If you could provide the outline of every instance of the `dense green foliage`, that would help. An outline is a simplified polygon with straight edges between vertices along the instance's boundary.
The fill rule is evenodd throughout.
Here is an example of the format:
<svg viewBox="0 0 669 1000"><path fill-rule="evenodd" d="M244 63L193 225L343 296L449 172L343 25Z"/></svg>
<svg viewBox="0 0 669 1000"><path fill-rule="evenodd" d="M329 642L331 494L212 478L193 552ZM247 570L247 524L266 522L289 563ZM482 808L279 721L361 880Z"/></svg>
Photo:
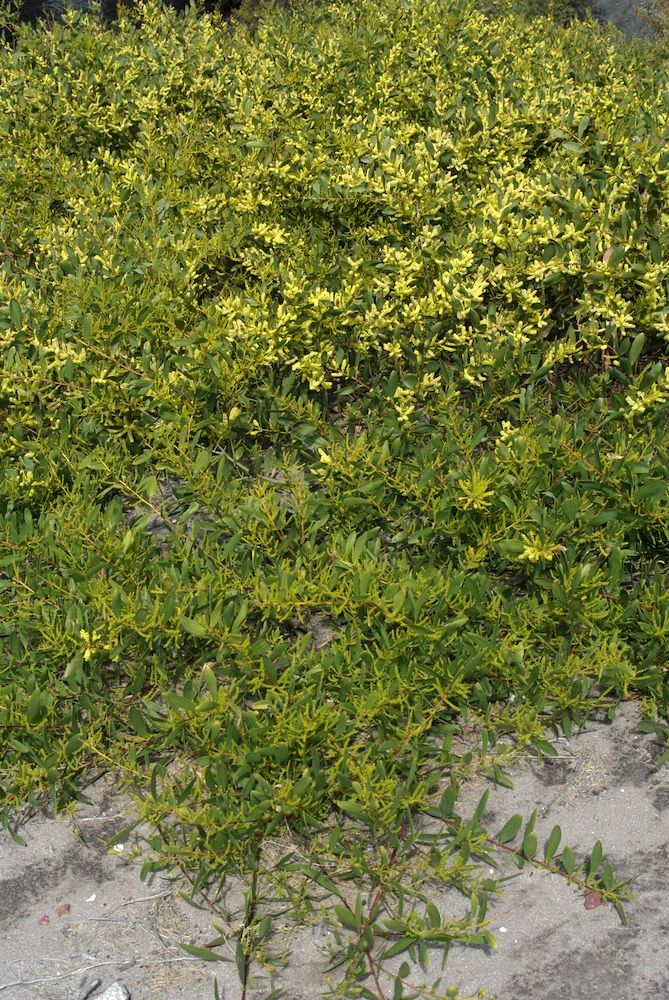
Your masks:
<svg viewBox="0 0 669 1000"><path fill-rule="evenodd" d="M593 25L487 19L466 3L362 1L265 15L254 32L149 9L145 27L105 31L85 19L48 33L25 32L16 51L0 50L0 457L0 721L4 826L48 790L60 808L103 768L129 778L153 827L156 864L175 864L193 875L197 890L229 871L253 873L237 956L242 980L272 951L264 846L270 836L286 847L271 890L308 920L308 885L334 894L347 970L342 995L371 972L375 990L391 953L457 940L485 941L486 881L476 863L494 848L478 812L468 823L456 813L458 783L479 767L503 782L500 764L517 750L553 753L546 729L569 731L593 707L637 695L656 730L666 736L668 603L665 585L669 516L667 213L669 96L666 73L652 69L643 44L610 45ZM433 905L403 917L397 893L412 882L414 894L453 884L472 901L464 920L445 919ZM619 902L624 893L597 848L580 869L568 847L557 869ZM516 854L519 864L538 855L532 818ZM426 810L443 832L425 847ZM464 721L477 740L474 750L461 740ZM515 820L496 840L510 841L521 826ZM551 865L560 836L541 855Z"/></svg>

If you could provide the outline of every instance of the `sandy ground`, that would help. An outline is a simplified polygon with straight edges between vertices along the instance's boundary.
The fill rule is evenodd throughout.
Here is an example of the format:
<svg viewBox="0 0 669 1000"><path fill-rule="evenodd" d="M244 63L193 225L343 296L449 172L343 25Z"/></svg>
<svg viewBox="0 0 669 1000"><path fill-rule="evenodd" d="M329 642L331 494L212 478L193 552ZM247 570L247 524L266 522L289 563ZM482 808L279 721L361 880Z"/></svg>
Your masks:
<svg viewBox="0 0 669 1000"><path fill-rule="evenodd" d="M581 860L599 838L617 874L627 876L639 872L634 899L626 904L629 926L623 927L613 907L585 908L583 894L558 877L527 868L509 883L504 896L490 906L498 949L453 947L441 988L455 982L465 996L485 985L498 1000L649 1000L669 996L669 768L652 765L663 750L658 738L637 732L638 712L632 703L623 706L614 722L592 719L585 730L555 744L559 757L518 761L509 771L515 789L492 786L484 823L495 831L514 813L538 811L539 848L556 822ZM210 963L191 958L179 947L180 941L201 946L217 935L210 912L192 907L179 896L180 884L155 874L140 883L140 864L130 861L128 851L108 853L107 841L127 825L129 805L103 778L89 789L92 802L70 817L32 817L21 830L28 846L16 845L5 832L0 838L0 1000L81 1000L98 997L114 982L123 983L134 1000L213 1000L213 976L216 972L221 1000L239 1000L241 993L234 962ZM246 1000L263 1000L274 988L283 987L282 1000L313 1000L324 993L329 930L319 925L292 935L287 967L272 981L259 975ZM434 981L440 973L441 955L434 952L429 970L412 969L413 982ZM467 789L457 808L466 817L481 796L483 784ZM453 892L435 900L443 910L464 909ZM231 885L230 893L241 897L239 885ZM389 962L392 972L404 957Z"/></svg>
<svg viewBox="0 0 669 1000"><path fill-rule="evenodd" d="M211 914L191 907L179 895L179 883L152 875L143 884L139 878L141 865L130 861L127 851L108 853L107 841L126 826L132 805L104 779L87 789L92 805L82 806L74 817L34 817L20 829L27 846L16 845L5 833L0 841L0 929L2 944L0 951L0 999L15 1000L37 997L47 1000L79 1000L97 979L101 982L92 995L97 996L116 981L125 984L133 998L152 997L179 1000L213 996L207 964L190 959L179 946L180 941L198 944L212 938Z"/></svg>
<svg viewBox="0 0 669 1000"><path fill-rule="evenodd" d="M617 876L626 877L640 873L632 888L636 897L624 905L630 926L624 928L613 907L585 908L584 895L559 878L526 867L491 910L497 916L492 926L500 945L496 950L453 948L448 965L449 978L465 989L485 984L498 1000L594 1000L649 1000L669 997L669 960L667 949L669 921L669 767L653 767L663 748L658 739L635 731L639 717L634 704L623 705L614 723L591 721L584 732L555 744L560 756L541 762L523 761L510 770L515 789L493 788L483 821L490 829L499 829L512 813L538 811L537 831L540 849L555 823L561 826L564 840L582 861L599 838Z"/></svg>

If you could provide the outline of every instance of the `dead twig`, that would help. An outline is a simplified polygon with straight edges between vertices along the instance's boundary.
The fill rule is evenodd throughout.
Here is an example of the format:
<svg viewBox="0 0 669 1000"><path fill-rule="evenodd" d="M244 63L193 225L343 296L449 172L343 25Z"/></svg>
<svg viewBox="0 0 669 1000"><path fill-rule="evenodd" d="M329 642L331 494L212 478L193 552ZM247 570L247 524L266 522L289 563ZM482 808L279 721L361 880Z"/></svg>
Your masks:
<svg viewBox="0 0 669 1000"><path fill-rule="evenodd" d="M83 988L78 997L77 1000L88 1000L88 998L102 983L102 979L99 977L97 977L88 985Z"/></svg>
<svg viewBox="0 0 669 1000"><path fill-rule="evenodd" d="M79 968L63 974L29 980L18 980L0 985L0 992L13 987L17 987L28 986L60 980L84 973L104 966L123 965L123 960L115 960L100 962L84 967ZM142 959L142 964L147 965L158 965L188 962L193 963L193 958L189 956L173 958L149 960L151 959Z"/></svg>
<svg viewBox="0 0 669 1000"><path fill-rule="evenodd" d="M60 980L84 973L100 967L120 964L116 961L105 961L88 966L79 968L63 974L24 981L18 980L0 985L0 992L13 987L28 986Z"/></svg>

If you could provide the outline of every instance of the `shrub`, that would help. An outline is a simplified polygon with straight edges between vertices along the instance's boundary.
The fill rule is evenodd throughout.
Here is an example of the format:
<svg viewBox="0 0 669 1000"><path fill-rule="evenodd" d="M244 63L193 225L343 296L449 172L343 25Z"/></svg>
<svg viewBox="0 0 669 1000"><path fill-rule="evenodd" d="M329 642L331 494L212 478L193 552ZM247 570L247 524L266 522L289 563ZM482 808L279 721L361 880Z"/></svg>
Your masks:
<svg viewBox="0 0 669 1000"><path fill-rule="evenodd" d="M402 947L421 957L429 942L492 941L485 919L487 894L499 887L473 863L519 831L518 820L491 839L481 822L485 800L469 821L455 813L459 784L479 768L504 783L503 765L513 752L551 753L550 730L568 733L597 705L612 713L621 697L636 696L662 734L667 706L667 398L667 76L650 70L647 45L610 46L595 25L489 20L469 4L363 2L267 13L253 34L152 7L113 41L90 20L22 36L15 51L0 51L0 343L1 683L4 824L48 791L60 808L99 765L128 778L153 829L154 865L180 865L199 889L234 870L250 878L237 959L245 983L253 956L262 958L273 907L262 894L273 877L297 914L310 919L305 886L329 892L347 967L342 994ZM433 883L457 886L472 906L465 919L437 923L424 894ZM610 866L581 872L567 849L560 870L622 905L627 884L614 882ZM263 845L278 835L287 846L283 866L264 865ZM537 862L532 818L515 858ZM382 909L404 892L417 908L408 918ZM374 889L370 911L345 890L350 884ZM440 837L420 845L426 812L440 824Z"/></svg>
<svg viewBox="0 0 669 1000"><path fill-rule="evenodd" d="M0 9L0 28L6 41L13 44L16 26L20 24L29 24L35 26L41 21L62 23L67 15L75 12L86 13L98 12L103 24L109 24L117 20L119 12L118 0L50 0L11 0ZM206 13L217 13L227 16L241 5L242 0L200 0L198 9ZM190 0L165 0L165 6L178 12L183 12L190 6ZM138 5L135 0L121 0L121 8L130 11L137 11Z"/></svg>

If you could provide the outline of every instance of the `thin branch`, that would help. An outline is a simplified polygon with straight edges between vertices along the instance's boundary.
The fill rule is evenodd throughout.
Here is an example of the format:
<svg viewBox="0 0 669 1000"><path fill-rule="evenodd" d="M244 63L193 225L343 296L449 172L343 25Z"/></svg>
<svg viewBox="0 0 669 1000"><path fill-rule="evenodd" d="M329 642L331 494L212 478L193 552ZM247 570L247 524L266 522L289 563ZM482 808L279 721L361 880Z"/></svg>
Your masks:
<svg viewBox="0 0 669 1000"><path fill-rule="evenodd" d="M120 965L124 964L120 958L116 960L100 962L84 967L79 968L59 975L23 981L19 980L0 985L0 992L13 987L28 986L65 979L80 974L105 966ZM141 963L155 965L188 962L193 963L193 957L176 957L178 958L148 960L143 958Z"/></svg>

